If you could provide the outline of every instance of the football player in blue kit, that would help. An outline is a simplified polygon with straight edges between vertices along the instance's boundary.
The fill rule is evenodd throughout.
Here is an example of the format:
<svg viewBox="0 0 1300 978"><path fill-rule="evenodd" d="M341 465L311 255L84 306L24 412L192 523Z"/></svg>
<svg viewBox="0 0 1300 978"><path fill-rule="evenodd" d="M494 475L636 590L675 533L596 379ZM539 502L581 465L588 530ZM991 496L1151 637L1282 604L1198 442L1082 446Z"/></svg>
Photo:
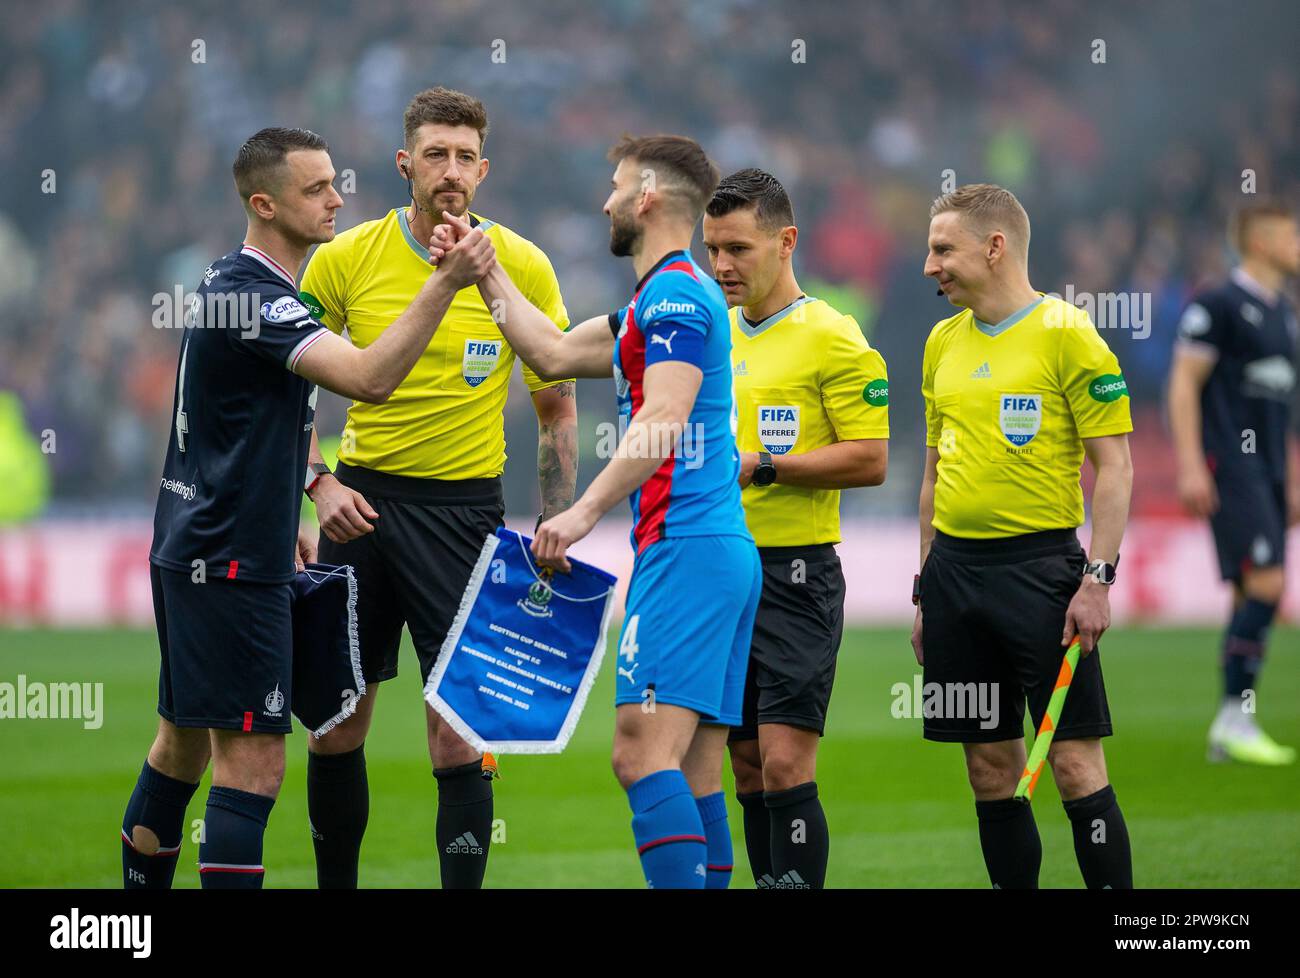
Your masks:
<svg viewBox="0 0 1300 978"><path fill-rule="evenodd" d="M1275 743L1255 720L1255 690L1264 657L1268 632L1284 593L1285 542L1288 526L1300 522L1300 456L1290 422L1296 380L1297 318L1283 290L1286 278L1300 274L1300 240L1295 213L1279 202L1263 200L1246 206L1235 215L1231 237L1241 261L1224 284L1195 295L1182 316L1169 384L1169 410L1177 457L1179 495L1190 514L1210 521L1223 580L1231 582L1234 600L1222 647L1224 698L1209 733L1209 760L1277 766L1295 762L1295 748Z"/></svg>
<svg viewBox="0 0 1300 978"><path fill-rule="evenodd" d="M297 298L296 274L312 245L332 239L341 198L332 185L335 175L324 139L304 129L269 128L250 136L238 152L232 173L249 222L243 245L211 263L188 306L180 349L172 425L156 508L150 570L160 648L159 729L125 812L121 831L124 885L128 888L169 888L178 858L186 808L210 759L214 768L198 853L203 888L261 888L263 833L284 774L284 735L291 730L292 672L291 584L297 567L314 559L315 543L299 531L299 511L315 414L316 385L368 403L385 400L422 354L456 292L480 278L493 258L491 246L477 229L428 282L406 312L375 342L362 351L318 324Z"/></svg>
<svg viewBox="0 0 1300 978"><path fill-rule="evenodd" d="M501 269L493 269L478 285L489 307L502 309L500 328L520 357L542 377L614 377L623 436L614 456L573 507L540 525L532 548L541 562L564 569L566 551L620 500L629 499L634 523L630 541L636 554L618 652L613 767L632 808L632 829L647 884L654 888L726 888L731 876L732 850L720 777L729 726L739 724L752 627L761 588L761 565L741 507L727 305L719 287L689 254L691 238L718 181L718 170L695 141L679 136L624 137L609 153L617 166L604 210L611 220L611 251L631 259L640 279L627 306L559 333L522 296ZM470 225L449 215L434 239L453 255Z"/></svg>

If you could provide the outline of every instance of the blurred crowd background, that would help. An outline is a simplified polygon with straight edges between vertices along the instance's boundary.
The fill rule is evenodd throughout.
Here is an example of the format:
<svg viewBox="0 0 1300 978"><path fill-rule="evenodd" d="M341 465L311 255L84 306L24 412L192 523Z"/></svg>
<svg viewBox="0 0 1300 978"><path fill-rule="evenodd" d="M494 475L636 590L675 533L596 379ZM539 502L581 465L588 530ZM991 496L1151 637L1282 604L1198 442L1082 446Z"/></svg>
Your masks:
<svg viewBox="0 0 1300 978"><path fill-rule="evenodd" d="M491 172L473 208L534 240L549 253L575 320L619 306L635 283L630 264L608 255L606 147L622 133L677 132L697 137L726 172L754 164L773 171L789 188L801 233L795 266L804 289L854 314L890 366L893 437L888 485L846 494L846 511L886 515L914 514L925 431L919 389L923 338L951 309L922 275L929 204L944 180L1001 182L1021 196L1033 223L1031 279L1042 291L1149 295L1149 328L1114 322L1103 333L1122 361L1137 415L1138 514L1174 513L1170 460L1159 404L1177 319L1191 292L1225 273L1232 260L1222 229L1249 169L1259 191L1295 198L1300 185L1300 5L1291 0L1100 2L987 0L775 3L756 0L614 0L540 3L527 0L278 0L191 0L183 4L50 0L0 8L0 399L17 400L31 439L53 431L49 512L150 510L170 422L179 333L151 326L153 296L195 287L207 262L238 245L245 224L228 169L242 139L264 125L305 125L328 139L336 168L356 174L339 226L376 218L406 199L393 164L405 104L418 89L440 83L482 97L489 111ZM535 419L521 386L507 406L507 502L512 513L536 510ZM615 410L608 382L583 381L579 389L584 451L580 487L597 471L593 429ZM321 436L340 431L345 404L322 395Z"/></svg>

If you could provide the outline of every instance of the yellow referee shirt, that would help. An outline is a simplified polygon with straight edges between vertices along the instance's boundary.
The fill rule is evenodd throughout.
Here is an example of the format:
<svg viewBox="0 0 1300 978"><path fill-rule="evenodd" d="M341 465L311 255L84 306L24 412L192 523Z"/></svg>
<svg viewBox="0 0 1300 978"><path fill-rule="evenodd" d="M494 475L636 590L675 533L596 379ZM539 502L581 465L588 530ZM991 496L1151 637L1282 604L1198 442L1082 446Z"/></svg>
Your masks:
<svg viewBox="0 0 1300 978"><path fill-rule="evenodd" d="M926 409L927 445L939 450L933 526L947 535L968 538L997 538L1080 525L1085 517L1079 473L1084 455L1082 439L1132 432L1128 391L1117 360L1083 310L1049 295L995 326L979 323L969 309L935 325L925 346L922 387Z"/></svg>
<svg viewBox="0 0 1300 978"><path fill-rule="evenodd" d="M855 320L818 299L805 296L756 325L747 322L739 306L731 309L734 392L738 412L737 443L741 452L767 451L775 457L804 453L843 440L888 439L888 381L883 357L869 346ZM748 526L758 546L803 546L840 542L839 491L774 484L766 487L747 486L742 495Z"/></svg>
<svg viewBox="0 0 1300 978"><path fill-rule="evenodd" d="M422 357L384 404L352 402L337 457L347 464L408 477L453 480L494 477L502 474L506 458L503 414L514 357L476 286L458 292ZM396 208L382 219L361 223L316 248L303 275L300 298L320 323L338 334L346 328L351 343L364 349L403 313L434 269L428 262L428 251L411 236L404 208ZM547 257L536 245L499 224L471 215L471 221L493 241L497 259L523 294L563 331L569 324L556 276ZM522 371L529 390L533 392L564 381L543 381L525 366Z"/></svg>

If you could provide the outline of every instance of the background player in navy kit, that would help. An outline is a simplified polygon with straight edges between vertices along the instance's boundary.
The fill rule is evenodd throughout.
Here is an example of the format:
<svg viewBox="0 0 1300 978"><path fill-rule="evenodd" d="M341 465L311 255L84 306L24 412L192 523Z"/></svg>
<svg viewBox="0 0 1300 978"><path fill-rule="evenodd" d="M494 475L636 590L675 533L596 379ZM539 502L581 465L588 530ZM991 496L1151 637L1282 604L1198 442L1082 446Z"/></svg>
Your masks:
<svg viewBox="0 0 1300 978"><path fill-rule="evenodd" d="M483 275L493 250L480 231L470 236L382 338L361 351L316 323L298 299L294 276L312 245L334 237L334 213L342 204L324 139L304 129L260 130L241 147L232 171L249 220L245 244L209 265L187 313L179 360L173 427L163 468L150 560L156 619L162 656L159 686L159 729L121 823L124 886L167 889L175 873L185 809L210 759L214 768L198 857L203 888L261 888L263 831L284 775L284 734L290 731L292 644L289 590L296 566L314 559L314 545L298 532L299 497L314 417L316 384L360 400L383 401L416 363L457 291Z"/></svg>
<svg viewBox="0 0 1300 978"><path fill-rule="evenodd" d="M1178 489L1189 513L1210 520L1223 579L1232 582L1235 600L1223 644L1224 701L1209 733L1209 759L1275 765L1294 763L1295 749L1276 744L1254 721L1254 692L1264 654L1267 634L1284 592L1285 529L1300 521L1300 455L1289 431L1289 414L1295 387L1296 313L1282 292L1285 276L1300 274L1300 238L1294 213L1280 203L1263 201L1243 208L1234 218L1231 237L1241 260L1226 284L1196 295L1182 317L1169 385L1170 420L1178 459Z"/></svg>

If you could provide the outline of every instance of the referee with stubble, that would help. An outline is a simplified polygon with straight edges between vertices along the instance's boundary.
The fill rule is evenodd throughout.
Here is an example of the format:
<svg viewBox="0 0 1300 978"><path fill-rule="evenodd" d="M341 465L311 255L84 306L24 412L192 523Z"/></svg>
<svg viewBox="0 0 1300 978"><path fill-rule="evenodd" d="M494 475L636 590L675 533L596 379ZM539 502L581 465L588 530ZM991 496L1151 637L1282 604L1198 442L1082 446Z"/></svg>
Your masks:
<svg viewBox="0 0 1300 978"><path fill-rule="evenodd" d="M1101 739L1112 732L1097 642L1110 623L1108 588L1115 578L1131 494L1132 470L1127 435L1132 429L1127 391L1117 360L1082 309L1032 289L1028 276L1029 216L1012 193L995 185L965 185L933 202L925 272L960 313L935 325L924 348L923 383L927 429L926 462L920 497L921 567L912 592L917 607L912 643L926 681L946 690L977 688L994 708L981 717L956 709L923 719L926 740L962 743L976 805L981 849L994 888L1037 888L1042 849L1031 807L1013 797L1026 760L1023 726L1026 700L1036 730L1043 718L1066 648L1077 635L1082 652L1048 758L1073 830L1075 851L1084 881L1089 888L1131 888L1131 854L1127 829L1107 774ZM1095 469L1090 555L1085 555L1075 534L1084 517L1080 470L1085 453Z"/></svg>

